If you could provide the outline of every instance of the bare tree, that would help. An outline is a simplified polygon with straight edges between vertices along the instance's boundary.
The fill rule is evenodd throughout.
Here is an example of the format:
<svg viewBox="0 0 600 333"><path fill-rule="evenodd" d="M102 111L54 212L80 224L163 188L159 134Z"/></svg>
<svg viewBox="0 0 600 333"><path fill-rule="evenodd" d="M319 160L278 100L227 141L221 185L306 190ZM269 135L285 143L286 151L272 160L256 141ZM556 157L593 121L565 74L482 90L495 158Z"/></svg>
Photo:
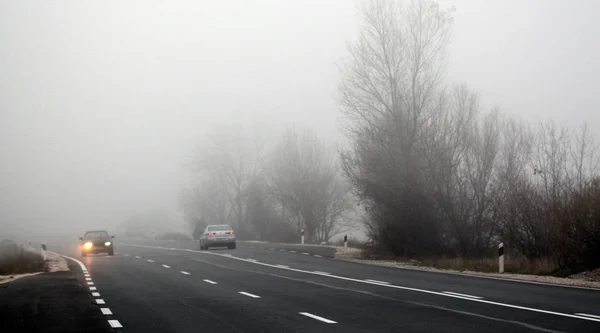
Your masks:
<svg viewBox="0 0 600 333"><path fill-rule="evenodd" d="M422 250L429 251L437 246L437 224L430 203L432 199L426 191L423 170L425 164L423 153L417 150L427 136L430 124L436 121L443 96L440 90L445 67L446 47L449 39L452 20L449 12L440 9L433 1L413 1L403 7L399 1L369 1L361 9L362 19L358 41L349 47L350 57L342 66L342 81L340 85L340 103L345 116L347 133L352 142L352 150L343 152L344 170L371 219L368 229L372 237L396 254L407 255Z"/></svg>
<svg viewBox="0 0 600 333"><path fill-rule="evenodd" d="M284 211L296 224L298 230L305 229L308 241L318 242L326 241L339 231L340 221L352 206L350 201L349 188L341 176L341 171L335 154L329 149L310 131L289 130L283 136L281 140L274 150L272 155L270 173L270 181L273 194L282 205Z"/></svg>
<svg viewBox="0 0 600 333"><path fill-rule="evenodd" d="M198 153L198 172L205 177L218 182L220 190L224 193L233 217L233 224L237 226L242 237L246 231L246 216L244 196L247 188L253 178L260 174L262 166L261 162L264 152L264 143L258 135L247 135L247 131L240 126L230 126L216 129L210 136L208 141L200 149Z"/></svg>

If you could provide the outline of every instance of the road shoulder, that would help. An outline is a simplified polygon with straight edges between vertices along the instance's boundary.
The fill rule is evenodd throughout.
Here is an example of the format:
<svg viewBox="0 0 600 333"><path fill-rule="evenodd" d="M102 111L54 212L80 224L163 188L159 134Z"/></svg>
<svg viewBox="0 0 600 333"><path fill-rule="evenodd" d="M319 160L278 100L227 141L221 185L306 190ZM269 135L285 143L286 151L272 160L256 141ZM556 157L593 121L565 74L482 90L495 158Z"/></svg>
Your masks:
<svg viewBox="0 0 600 333"><path fill-rule="evenodd" d="M81 270L76 263L68 262L68 271L60 270L53 272L24 277L13 282L0 285L0 332L42 332L46 333L57 332L113 332L103 315L82 283L76 276L82 276Z"/></svg>

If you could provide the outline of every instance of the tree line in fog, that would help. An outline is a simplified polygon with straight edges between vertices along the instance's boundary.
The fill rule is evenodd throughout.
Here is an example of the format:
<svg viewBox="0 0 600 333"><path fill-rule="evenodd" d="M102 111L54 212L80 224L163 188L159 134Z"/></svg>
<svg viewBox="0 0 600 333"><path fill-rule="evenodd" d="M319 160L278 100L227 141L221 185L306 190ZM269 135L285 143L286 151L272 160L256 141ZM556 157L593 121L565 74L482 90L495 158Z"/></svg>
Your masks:
<svg viewBox="0 0 600 333"><path fill-rule="evenodd" d="M348 55L340 66L339 102L343 118L342 130L347 140L339 148L325 141L308 129L288 129L273 143L232 127L227 131L216 132L198 152L192 181L182 196L182 207L190 224L197 230L206 224L227 223L234 225L241 237L277 241L298 241L300 229L305 229L308 241L319 243L360 222L367 230L370 249L403 257L452 256L475 258L492 256L499 242L504 241L511 256L551 260L560 267L575 270L600 267L600 187L598 146L587 126L569 128L549 120L534 124L506 115L497 109L483 110L478 95L466 85L449 82L445 77L448 44L451 36L452 10L444 10L434 2L417 0L407 3L381 0L365 2L360 9L362 18L357 39L349 44Z"/></svg>

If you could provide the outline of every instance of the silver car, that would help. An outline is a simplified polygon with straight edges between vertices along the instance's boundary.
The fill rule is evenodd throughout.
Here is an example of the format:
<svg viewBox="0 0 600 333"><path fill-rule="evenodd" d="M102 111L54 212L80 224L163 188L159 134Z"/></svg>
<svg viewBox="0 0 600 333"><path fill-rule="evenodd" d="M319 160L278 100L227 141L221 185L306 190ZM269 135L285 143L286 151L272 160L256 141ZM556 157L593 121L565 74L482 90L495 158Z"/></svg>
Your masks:
<svg viewBox="0 0 600 333"><path fill-rule="evenodd" d="M200 238L200 250L206 250L210 247L226 247L230 249L236 249L236 237L233 228L229 225L208 225L204 230Z"/></svg>

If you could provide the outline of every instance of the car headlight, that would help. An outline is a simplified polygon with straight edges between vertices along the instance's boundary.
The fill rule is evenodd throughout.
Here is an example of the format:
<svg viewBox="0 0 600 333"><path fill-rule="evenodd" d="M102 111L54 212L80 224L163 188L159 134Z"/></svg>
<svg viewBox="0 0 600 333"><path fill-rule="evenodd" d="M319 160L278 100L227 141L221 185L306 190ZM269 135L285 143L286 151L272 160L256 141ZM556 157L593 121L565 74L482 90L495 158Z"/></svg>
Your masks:
<svg viewBox="0 0 600 333"><path fill-rule="evenodd" d="M108 241L104 243L105 246L109 246L112 244L110 243L112 242Z"/></svg>
<svg viewBox="0 0 600 333"><path fill-rule="evenodd" d="M93 248L91 247L93 246L92 242L87 242L84 244L84 248L87 249Z"/></svg>

